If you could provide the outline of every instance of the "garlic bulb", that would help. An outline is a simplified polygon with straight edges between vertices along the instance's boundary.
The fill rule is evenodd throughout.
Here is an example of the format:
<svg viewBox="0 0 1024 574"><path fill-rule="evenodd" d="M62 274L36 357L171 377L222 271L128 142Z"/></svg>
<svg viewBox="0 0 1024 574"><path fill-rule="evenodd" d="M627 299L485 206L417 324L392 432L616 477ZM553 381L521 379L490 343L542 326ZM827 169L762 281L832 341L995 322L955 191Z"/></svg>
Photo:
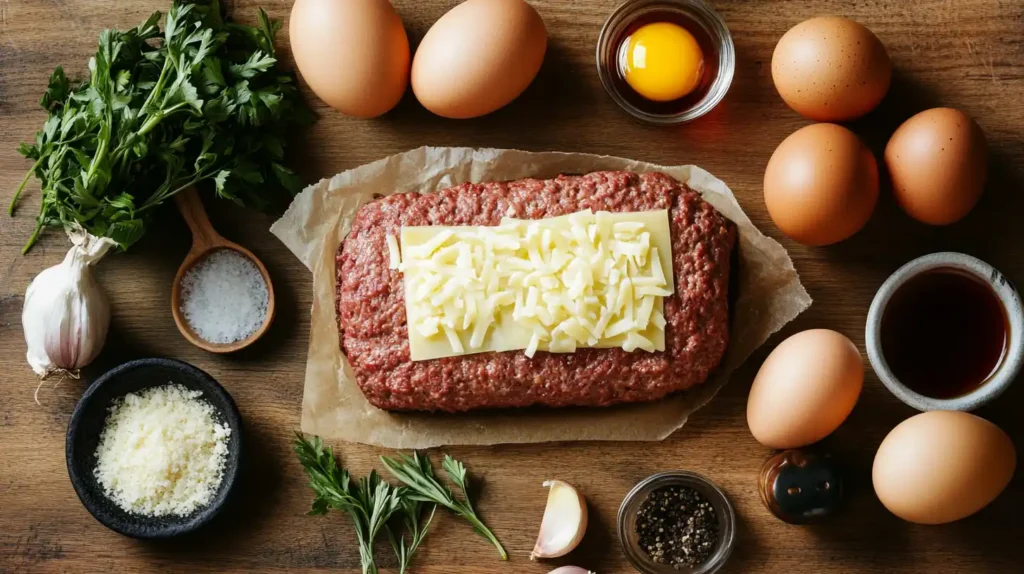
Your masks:
<svg viewBox="0 0 1024 574"><path fill-rule="evenodd" d="M88 266L101 259L114 242L108 238L98 238L90 235L82 229L68 231L73 245L62 262L41 272L31 283L26 292L22 316L22 322L28 350L27 359L34 372L43 377L56 373L76 375L77 370L87 365L98 355L104 344L110 321L109 303Z"/></svg>

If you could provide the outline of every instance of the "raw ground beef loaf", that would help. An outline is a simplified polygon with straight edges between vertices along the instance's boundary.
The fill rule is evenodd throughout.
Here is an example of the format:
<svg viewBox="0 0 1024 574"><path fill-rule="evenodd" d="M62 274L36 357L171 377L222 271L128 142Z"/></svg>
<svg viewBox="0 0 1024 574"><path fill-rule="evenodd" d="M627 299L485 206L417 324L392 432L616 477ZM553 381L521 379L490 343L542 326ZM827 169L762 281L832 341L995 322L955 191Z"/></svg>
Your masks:
<svg viewBox="0 0 1024 574"><path fill-rule="evenodd" d="M501 183L465 184L431 194L408 193L391 195L364 205L355 216L350 233L337 251L337 315L341 346L353 369L357 382L369 402L382 409L456 412L480 408L522 407L532 405L563 406L599 406L650 400L703 383L720 361L728 343L728 297L730 256L736 240L736 227L688 187L661 173L598 172L580 176L562 176L549 180L528 179ZM615 349L581 349L572 354L537 353L531 360L522 352L486 353L417 362L410 361L402 272L388 269L387 234L399 237L402 226L429 225L498 225L503 216L534 219L564 215L587 209L620 212L669 209L676 294L665 299L666 351L653 353Z"/></svg>

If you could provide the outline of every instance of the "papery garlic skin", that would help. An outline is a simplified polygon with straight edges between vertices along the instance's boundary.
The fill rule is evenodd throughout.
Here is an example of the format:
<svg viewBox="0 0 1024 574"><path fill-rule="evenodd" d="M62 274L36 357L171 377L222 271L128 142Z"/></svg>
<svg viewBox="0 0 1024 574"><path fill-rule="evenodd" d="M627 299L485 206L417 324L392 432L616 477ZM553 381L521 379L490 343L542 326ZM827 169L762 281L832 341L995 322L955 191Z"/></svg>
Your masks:
<svg viewBox="0 0 1024 574"><path fill-rule="evenodd" d="M114 243L111 239L94 237L81 230L73 230L68 233L74 244L62 262L41 272L31 283L26 291L22 315L22 321L27 347L27 359L34 372L42 377L59 372L73 374L96 358L104 345L110 321L109 303L89 266L101 258Z"/></svg>

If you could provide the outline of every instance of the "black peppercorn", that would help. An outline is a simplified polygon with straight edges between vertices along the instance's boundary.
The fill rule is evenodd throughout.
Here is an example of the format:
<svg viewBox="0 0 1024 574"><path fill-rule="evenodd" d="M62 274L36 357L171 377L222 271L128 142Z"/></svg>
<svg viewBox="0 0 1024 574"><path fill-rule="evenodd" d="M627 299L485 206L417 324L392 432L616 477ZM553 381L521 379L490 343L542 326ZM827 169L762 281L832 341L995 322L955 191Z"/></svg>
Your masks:
<svg viewBox="0 0 1024 574"><path fill-rule="evenodd" d="M650 492L637 513L636 526L640 548L656 563L669 565L677 569L696 566L704 562L713 552L718 541L718 518L714 508L703 494L691 487L667 486Z"/></svg>

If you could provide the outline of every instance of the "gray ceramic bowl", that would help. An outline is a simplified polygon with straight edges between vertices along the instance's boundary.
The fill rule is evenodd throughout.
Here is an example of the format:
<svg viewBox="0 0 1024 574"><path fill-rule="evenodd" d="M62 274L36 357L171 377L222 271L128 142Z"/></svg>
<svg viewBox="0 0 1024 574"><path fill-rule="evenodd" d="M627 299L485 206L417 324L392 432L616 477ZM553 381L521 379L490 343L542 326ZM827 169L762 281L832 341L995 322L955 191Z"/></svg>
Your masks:
<svg viewBox="0 0 1024 574"><path fill-rule="evenodd" d="M945 410L970 411L978 408L996 398L1010 386L1020 371L1024 360L1024 314L1018 292L1008 279L989 264L969 255L953 252L941 252L924 256L911 261L892 274L883 284L874 297L868 315L865 337L868 357L875 372L886 387L902 401L920 411ZM993 374L978 388L964 395L946 399L933 398L915 392L898 380L888 365L882 352L881 337L881 328L884 312L894 293L910 279L924 272L940 268L952 268L971 274L992 287L1005 309L1009 326L1009 336L1005 358Z"/></svg>
<svg viewBox="0 0 1024 574"><path fill-rule="evenodd" d="M181 361L161 358L138 359L123 364L102 375L86 390L71 416L66 437L66 462L72 484L83 505L100 523L123 535L140 539L165 539L189 533L209 523L224 507L238 475L242 450L242 429L240 415L232 398L220 384L204 371ZM171 382L203 393L202 398L214 407L223 423L231 428L225 471L220 486L209 504L186 516L149 517L126 512L107 498L93 474L96 464L95 453L110 405L124 394Z"/></svg>

